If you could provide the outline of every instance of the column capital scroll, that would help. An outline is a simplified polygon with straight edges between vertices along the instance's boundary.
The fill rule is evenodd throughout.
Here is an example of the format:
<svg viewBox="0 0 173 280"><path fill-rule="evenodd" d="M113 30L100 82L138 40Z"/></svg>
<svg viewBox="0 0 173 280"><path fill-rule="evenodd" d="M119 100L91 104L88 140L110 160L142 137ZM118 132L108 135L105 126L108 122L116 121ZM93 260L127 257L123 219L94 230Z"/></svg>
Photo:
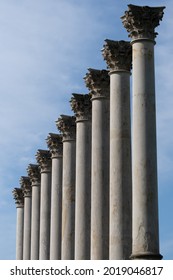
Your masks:
<svg viewBox="0 0 173 280"><path fill-rule="evenodd" d="M49 150L43 150L39 149L37 152L36 157L36 159L41 168L41 173L46 172L50 172L51 170L51 155Z"/></svg>
<svg viewBox="0 0 173 280"><path fill-rule="evenodd" d="M136 39L147 39L154 40L158 33L156 31L155 33L155 28L159 25L160 19L161 21L164 13L163 11L165 7L164 6L160 7L137 6L135 5L128 5L129 10L125 11L125 15L121 17L122 21L123 24L129 33L129 37L130 37L135 40Z"/></svg>
<svg viewBox="0 0 173 280"><path fill-rule="evenodd" d="M89 94L80 94L72 93L73 96L70 101L71 107L74 112L76 116L77 121L88 120L92 119L91 118L91 108L92 110L91 95Z"/></svg>
<svg viewBox="0 0 173 280"><path fill-rule="evenodd" d="M32 191L31 185L30 178L26 176L21 176L20 180L20 184L23 191L24 197L31 197Z"/></svg>
<svg viewBox="0 0 173 280"><path fill-rule="evenodd" d="M99 98L109 98L110 90L110 78L107 70L98 70L89 68L88 71L88 72L84 78L86 86L88 87L93 98L95 97Z"/></svg>
<svg viewBox="0 0 173 280"><path fill-rule="evenodd" d="M56 122L56 125L59 131L62 133L63 137L63 141L71 141L75 140L76 136L76 117L72 116L65 115L61 115Z"/></svg>
<svg viewBox="0 0 173 280"><path fill-rule="evenodd" d="M60 134L49 133L49 134L46 140L47 142L47 144L52 156L52 158L58 157L62 157L63 152L62 135Z"/></svg>
<svg viewBox="0 0 173 280"><path fill-rule="evenodd" d="M126 71L130 71L132 66L132 48L130 42L121 40L122 41L115 41L106 39L102 51L103 57L111 71L120 71L124 70Z"/></svg>
<svg viewBox="0 0 173 280"><path fill-rule="evenodd" d="M16 207L19 208L25 207L24 206L24 197L22 188L14 188L12 192L14 200L15 200Z"/></svg>
<svg viewBox="0 0 173 280"><path fill-rule="evenodd" d="M40 173L40 169L39 165L35 164L29 164L27 170L28 175L32 184L32 186L35 186L40 184L41 177Z"/></svg>

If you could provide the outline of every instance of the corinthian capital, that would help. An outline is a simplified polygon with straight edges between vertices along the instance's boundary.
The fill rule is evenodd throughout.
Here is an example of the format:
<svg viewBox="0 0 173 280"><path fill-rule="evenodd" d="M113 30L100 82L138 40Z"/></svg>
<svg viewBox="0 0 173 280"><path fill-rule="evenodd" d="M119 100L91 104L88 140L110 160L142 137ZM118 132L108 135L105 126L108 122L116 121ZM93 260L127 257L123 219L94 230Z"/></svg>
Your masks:
<svg viewBox="0 0 173 280"><path fill-rule="evenodd" d="M108 67L112 70L123 70L130 71L132 62L132 48L130 42L124 41L115 41L106 39L103 47L102 52L104 59L107 63Z"/></svg>
<svg viewBox="0 0 173 280"><path fill-rule="evenodd" d="M20 184L23 191L24 197L30 197L32 193L31 183L30 182L30 178L26 176L21 176L20 180Z"/></svg>
<svg viewBox="0 0 173 280"><path fill-rule="evenodd" d="M84 78L86 85L89 88L90 92L93 96L94 97L104 97L109 98L110 86L110 78L107 70L98 70L89 68L88 71L88 72Z"/></svg>
<svg viewBox="0 0 173 280"><path fill-rule="evenodd" d="M75 140L76 130L76 118L73 116L61 115L56 122L57 127L62 134L63 136L63 141L66 140L70 140L68 141Z"/></svg>
<svg viewBox="0 0 173 280"><path fill-rule="evenodd" d="M128 5L129 10L125 11L125 15L121 17L124 26L127 30L129 32L129 36L133 39L147 38L150 39L154 40L158 33L154 31L156 30L155 29L159 24L160 20L162 20L164 7L152 7L144 6Z"/></svg>
<svg viewBox="0 0 173 280"><path fill-rule="evenodd" d="M91 95L89 94L79 94L73 93L73 96L70 101L72 110L73 110L76 116L77 120L87 120L91 119L91 110L92 106L91 101Z"/></svg>
<svg viewBox="0 0 173 280"><path fill-rule="evenodd" d="M27 172L29 177L32 184L32 186L39 185L40 183L41 176L40 173L40 169L39 165L35 164L29 164L28 169L27 167Z"/></svg>
<svg viewBox="0 0 173 280"><path fill-rule="evenodd" d="M51 170L51 156L50 151L46 150L41 150L40 148L37 152L36 157L36 159L41 168L41 172L50 172Z"/></svg>
<svg viewBox="0 0 173 280"><path fill-rule="evenodd" d="M58 134L50 133L49 134L46 140L47 142L47 144L52 156L52 158L57 157L62 157L63 149L62 139L62 135Z"/></svg>
<svg viewBox="0 0 173 280"><path fill-rule="evenodd" d="M16 207L23 207L24 205L24 199L23 190L20 188L14 188L12 192L13 196L15 201Z"/></svg>

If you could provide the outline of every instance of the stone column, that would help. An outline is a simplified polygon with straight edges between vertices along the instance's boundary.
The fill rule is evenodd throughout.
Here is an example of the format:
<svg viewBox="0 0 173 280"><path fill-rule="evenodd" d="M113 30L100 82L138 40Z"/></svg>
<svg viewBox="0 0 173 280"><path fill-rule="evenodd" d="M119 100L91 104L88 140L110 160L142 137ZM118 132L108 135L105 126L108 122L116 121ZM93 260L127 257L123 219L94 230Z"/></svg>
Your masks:
<svg viewBox="0 0 173 280"><path fill-rule="evenodd" d="M51 156L49 151L47 150L38 150L36 157L37 161L40 166L41 170L41 195L40 216L40 234L39 255L39 259L42 260L47 260L49 259L50 249L50 215L51 203L50 205L51 199Z"/></svg>
<svg viewBox="0 0 173 280"><path fill-rule="evenodd" d="M38 165L34 164L29 164L28 168L27 169L28 175L30 179L32 188L32 204L31 227L31 260L38 260L39 258L39 245L40 225L40 169Z"/></svg>
<svg viewBox="0 0 173 280"><path fill-rule="evenodd" d="M23 258L23 232L24 214L24 201L23 192L21 188L14 188L14 190L12 192L14 197L17 210L17 215L16 232L16 260L22 260Z"/></svg>
<svg viewBox="0 0 173 280"><path fill-rule="evenodd" d="M155 100L155 85L154 62L154 47L156 34L155 29L159 24L159 21L162 19L164 7L158 7L152 8L147 6L141 7L132 5L128 5L129 9L122 18L123 24L132 39L133 65L133 98L132 151L132 163L133 199L133 232L132 259L161 259L162 257L159 252L159 240L158 217L158 201L157 178L157 160L156 137L156 123Z"/></svg>
<svg viewBox="0 0 173 280"><path fill-rule="evenodd" d="M52 178L51 183L52 181L51 192L51 224L50 229L51 227L50 238L50 259L53 260L60 260L61 258L61 239L62 217L62 159L63 151L62 136L58 134L56 134L50 133L48 137L47 138L47 144L50 150L52 159Z"/></svg>
<svg viewBox="0 0 173 280"><path fill-rule="evenodd" d="M90 226L91 204L91 100L91 96L88 94L85 95L81 94L73 94L73 97L71 99L71 106L76 116L76 191L75 214L75 260L85 260L90 259Z"/></svg>
<svg viewBox="0 0 173 280"><path fill-rule="evenodd" d="M20 179L21 188L23 189L24 199L24 227L23 246L23 260L30 260L31 244L31 202L32 204L31 197L32 191L29 177L22 176Z"/></svg>
<svg viewBox="0 0 173 280"><path fill-rule="evenodd" d="M131 161L131 135L130 112L130 74L132 55L132 51L130 42L106 40L103 51L103 55L110 70L109 75L110 73L110 219L109 250L109 259L116 259L118 260L129 259L132 251L132 196Z"/></svg>
<svg viewBox="0 0 173 280"><path fill-rule="evenodd" d="M62 236L61 259L66 260L74 259L74 243L75 221L75 174L76 154L75 131L76 130L75 117L71 116L61 115L59 119L58 119L56 123L58 129L62 132L63 136L63 176L62 199Z"/></svg>
<svg viewBox="0 0 173 280"><path fill-rule="evenodd" d="M92 165L91 178L92 176L91 185L91 259L109 259L109 105L110 107L109 94L110 89L109 87L110 81L108 71L102 70L89 69L89 71L86 75L85 79L86 85L90 90L92 95Z"/></svg>

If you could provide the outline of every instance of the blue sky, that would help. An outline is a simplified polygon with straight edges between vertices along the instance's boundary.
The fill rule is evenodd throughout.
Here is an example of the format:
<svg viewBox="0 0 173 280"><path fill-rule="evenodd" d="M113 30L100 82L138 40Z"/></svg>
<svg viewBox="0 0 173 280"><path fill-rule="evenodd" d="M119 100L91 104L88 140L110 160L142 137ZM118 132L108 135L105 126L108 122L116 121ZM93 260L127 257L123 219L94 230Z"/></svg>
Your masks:
<svg viewBox="0 0 173 280"><path fill-rule="evenodd" d="M128 35L121 22L120 18L127 8L127 4L147 5L158 6L166 6L163 20L157 30L159 34L156 40L155 53L156 77L157 121L158 163L159 195L160 229L160 239L161 253L165 259L173 259L173 152L173 96L172 92L173 84L172 72L173 66L173 20L172 16L173 4L172 0L137 1L99 0L0 0L0 118L0 129L1 133L0 142L0 228L0 259L15 259L16 208L11 193L12 189L19 186L20 176L26 175L26 169L29 163L35 163L35 155L38 149L43 149L47 148L45 140L49 132L57 132L55 122L60 114L72 114L69 102L72 93L87 93L83 78L88 68L95 68L99 69L107 68L100 51L106 38L114 40L128 40Z"/></svg>

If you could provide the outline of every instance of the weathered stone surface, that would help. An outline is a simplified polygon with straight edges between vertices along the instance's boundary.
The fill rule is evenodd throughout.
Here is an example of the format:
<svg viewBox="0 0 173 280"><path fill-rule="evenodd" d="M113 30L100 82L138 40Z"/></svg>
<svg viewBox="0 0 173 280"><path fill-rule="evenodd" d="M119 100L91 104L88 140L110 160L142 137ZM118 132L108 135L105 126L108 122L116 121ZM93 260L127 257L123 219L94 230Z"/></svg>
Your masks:
<svg viewBox="0 0 173 280"><path fill-rule="evenodd" d="M47 142L48 147L51 153L52 158L57 157L62 157L63 149L62 139L62 135L61 134L49 133L49 134L46 140Z"/></svg>
<svg viewBox="0 0 173 280"><path fill-rule="evenodd" d="M62 182L63 180L62 193L62 236L61 259L65 260L70 259L74 259L74 247L75 225L75 181L76 159L76 118L73 116L61 115L59 119L58 119L56 123L57 127L63 135L63 177Z"/></svg>
<svg viewBox="0 0 173 280"><path fill-rule="evenodd" d="M56 125L59 131L62 133L63 137L63 141L68 140L66 141L71 140L75 140L76 134L76 118L74 116L62 115L61 115L56 122Z"/></svg>
<svg viewBox="0 0 173 280"><path fill-rule="evenodd" d="M51 212L50 233L50 259L52 260L56 260L61 259L61 241L62 219L62 164L63 150L62 135L58 134L50 133L49 134L47 138L47 144L50 150L52 157L52 168L51 189Z"/></svg>
<svg viewBox="0 0 173 280"><path fill-rule="evenodd" d="M23 190L20 188L14 188L14 190L12 192L13 196L15 201L16 207L23 207L24 205L24 199Z"/></svg>
<svg viewBox="0 0 173 280"><path fill-rule="evenodd" d="M109 98L109 90L110 80L109 75L107 70L99 70L90 68L89 67L88 72L84 78L86 86L90 91L91 95L92 93L92 98L97 97Z"/></svg>
<svg viewBox="0 0 173 280"><path fill-rule="evenodd" d="M32 190L31 185L30 178L26 176L21 176L20 180L20 184L23 191L24 197L30 197L32 194Z"/></svg>
<svg viewBox="0 0 173 280"><path fill-rule="evenodd" d="M132 170L133 194L133 213L132 217L133 225L133 233L132 252L131 259L161 259L162 257L159 253L158 209L157 171L156 125L155 91L154 56L154 40L157 34L155 30L163 16L163 11L164 7L157 7L153 8L149 7L142 7L131 5L129 5L129 9L122 18L124 26L130 34L131 39L132 37L133 68L133 106L132 117L133 121L132 126L132 149L133 153Z"/></svg>
<svg viewBox="0 0 173 280"><path fill-rule="evenodd" d="M27 167L27 172L31 182L32 186L35 185L41 184L40 183L41 176L40 173L40 169L39 165L35 164L29 164L28 169Z"/></svg>
<svg viewBox="0 0 173 280"><path fill-rule="evenodd" d="M21 188L23 189L24 197L24 227L23 246L23 259L25 260L29 260L30 258L31 240L31 200L32 190L30 181L29 177L23 176L20 179Z"/></svg>
<svg viewBox="0 0 173 280"><path fill-rule="evenodd" d="M51 200L51 163L52 163L51 159L51 155L50 151L46 150L40 150L40 148L37 152L36 157L37 161L41 168L41 194L40 203L41 201L40 210L40 232L39 255L39 259L42 260L48 260L50 257L50 220Z"/></svg>
<svg viewBox="0 0 173 280"><path fill-rule="evenodd" d="M108 73L108 71L104 70L89 69L89 73L85 77L86 86L90 89L90 93L92 94L92 155L91 164L92 168L91 173L91 259L108 259L109 257L109 215L109 112L110 102L109 98L110 94L110 79Z"/></svg>
<svg viewBox="0 0 173 280"><path fill-rule="evenodd" d="M24 201L23 190L20 188L14 188L13 192L12 190L13 196L15 200L17 211L16 228L16 260L22 260L23 258L23 235L24 217Z"/></svg>
<svg viewBox="0 0 173 280"><path fill-rule="evenodd" d="M31 260L38 260L39 258L39 244L40 224L40 187L41 181L40 166L36 164L29 164L29 165L27 169L28 175L30 179L32 187L32 201L31 220Z"/></svg>
<svg viewBox="0 0 173 280"><path fill-rule="evenodd" d="M50 172L51 170L51 154L49 150L43 150L39 149L37 152L36 157L36 159L38 163L39 164L41 169L41 173L46 172Z"/></svg>
<svg viewBox="0 0 173 280"><path fill-rule="evenodd" d="M110 74L110 146L110 209L109 219L110 223L109 226L110 230L109 243L109 259L129 259L132 248L132 190L131 167L131 136L130 113L130 72L126 70L122 71L112 71Z"/></svg>
<svg viewBox="0 0 173 280"><path fill-rule="evenodd" d="M146 38L154 40L158 33L154 31L156 30L155 29L159 24L160 20L162 20L164 7L152 7L144 6L128 5L129 10L125 11L125 15L121 17L124 26L127 30L129 32L129 36L133 39Z"/></svg>
<svg viewBox="0 0 173 280"><path fill-rule="evenodd" d="M71 106L73 110L76 115L76 174L75 211L75 259L80 260L85 260L90 259L90 228L91 194L91 138L91 94L82 95L84 94L73 94L73 96L71 99Z"/></svg>
<svg viewBox="0 0 173 280"><path fill-rule="evenodd" d="M91 109L92 105L91 100L91 95L89 94L79 94L73 93L73 96L70 101L72 110L73 110L76 116L76 121L85 120L91 119Z"/></svg>
<svg viewBox="0 0 173 280"><path fill-rule="evenodd" d="M102 52L104 59L107 63L107 64L111 71L122 70L130 71L132 66L132 48L130 42L124 41L115 41L106 39L105 42L104 47L102 50Z"/></svg>

